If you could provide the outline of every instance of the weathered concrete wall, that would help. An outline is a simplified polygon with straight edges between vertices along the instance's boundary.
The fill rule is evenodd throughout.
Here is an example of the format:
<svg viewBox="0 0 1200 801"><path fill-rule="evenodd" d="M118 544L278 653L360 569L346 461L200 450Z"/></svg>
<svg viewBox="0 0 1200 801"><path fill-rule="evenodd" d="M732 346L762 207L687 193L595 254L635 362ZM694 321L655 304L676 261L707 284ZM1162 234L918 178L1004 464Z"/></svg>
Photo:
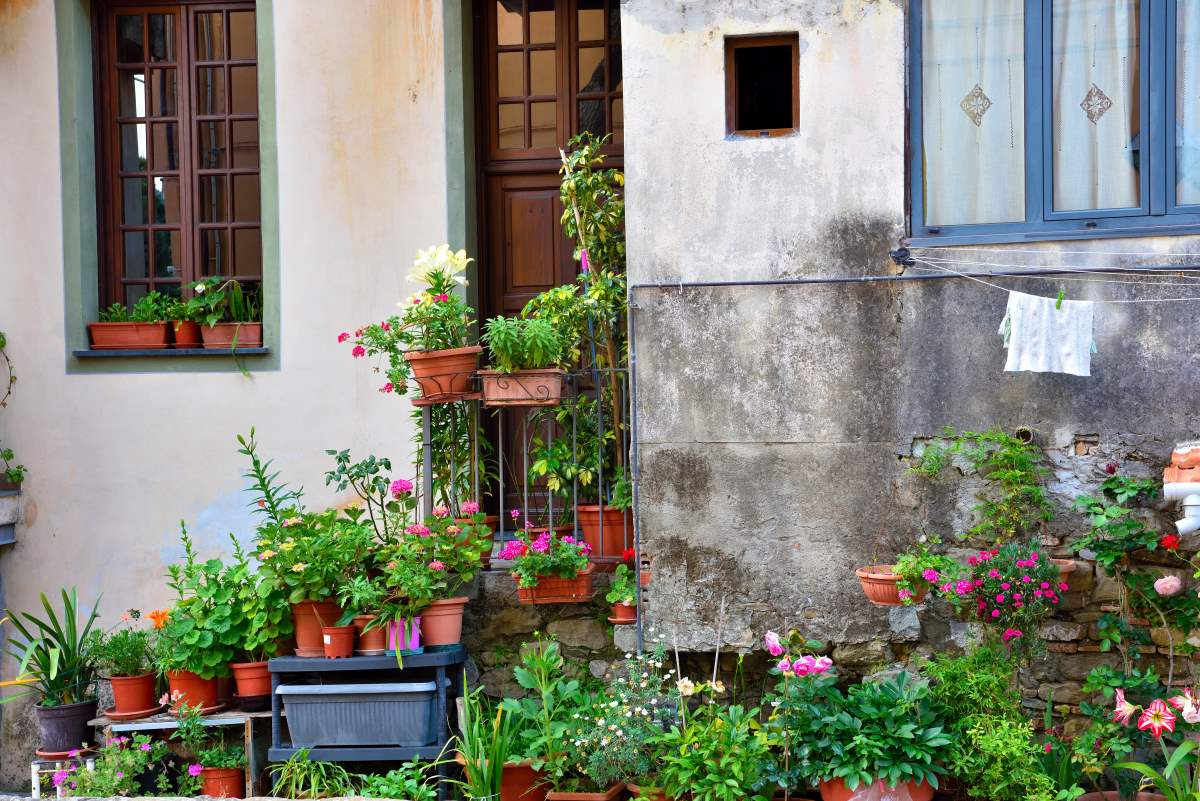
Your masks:
<svg viewBox="0 0 1200 801"><path fill-rule="evenodd" d="M324 488L325 447L391 456L401 471L410 451L409 403L376 392L381 381L334 340L338 332L371 319L383 319L410 290L402 285L415 250L446 238L441 2L434 0L372 0L355 3L351 14L339 3L298 0L274 3L281 238L281 369L254 373L67 375L64 364L63 263L54 0L0 2L0 240L0 329L6 330L20 380L11 405L0 414L0 428L31 472L25 485L26 523L18 530L18 543L0 553L4 606L32 609L39 592L76 584L87 602L101 595L108 626L127 607L153 608L167 601L163 567L178 556L178 521L184 519L204 550L218 550L230 530L245 537L251 529L234 435L257 425L263 449L291 481L304 484L313 505L339 500ZM0 783L11 786L27 780L32 718L17 706L4 707Z"/></svg>
<svg viewBox="0 0 1200 801"><path fill-rule="evenodd" d="M1103 462L1134 460L1149 475L1179 439L1196 435L1200 420L1190 396L1200 363L1188 343L1192 305L1176 303L1098 306L1092 378L1003 373L1004 352L996 331L1006 304L1006 293L974 282L955 280L897 284L635 289L644 550L655 560L649 619L687 648L710 650L717 641L751 648L766 627L802 626L812 635L842 644L845 660L866 668L961 634L950 622L908 609L889 613L867 605L853 575L854 567L891 557L926 527L948 535L973 502L970 491L932 486L903 472L915 438L935 435L946 425L969 429L1032 426L1055 460L1060 512L1056 535L1081 530L1082 519L1066 510L1075 494L1103 479ZM626 107L629 264L631 283L876 275L892 271L887 254L905 230L904 10L891 0L816 0L812 2L628 0L623 6ZM799 30L801 119L798 134L769 140L730 140L724 134L723 36ZM999 282L1032 293L1099 299L1153 298L1168 288L1039 280ZM1141 253L1196 252L1195 238L1072 243L1067 249ZM1076 434L1096 435L1105 458L1074 455ZM1090 603L1091 574L1077 576L1075 605ZM1138 263L1139 258L1075 256L1082 264ZM1042 263L1077 263L1050 244ZM1009 254L1036 265L1038 256Z"/></svg>

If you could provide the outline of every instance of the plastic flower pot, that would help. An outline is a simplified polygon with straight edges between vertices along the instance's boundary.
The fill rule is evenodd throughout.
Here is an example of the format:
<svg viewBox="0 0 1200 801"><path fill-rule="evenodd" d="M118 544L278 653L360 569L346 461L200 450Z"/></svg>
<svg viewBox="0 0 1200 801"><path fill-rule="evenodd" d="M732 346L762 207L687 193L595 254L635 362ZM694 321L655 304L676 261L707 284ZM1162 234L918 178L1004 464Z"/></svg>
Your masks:
<svg viewBox="0 0 1200 801"><path fill-rule="evenodd" d="M201 329L198 323L190 321L176 321L171 324L175 348L179 349L190 348L203 348L203 342Z"/></svg>
<svg viewBox="0 0 1200 801"><path fill-rule="evenodd" d="M245 774L242 768L210 768L206 767L201 770L202 790L202 795L211 797L242 798L245 787Z"/></svg>
<svg viewBox="0 0 1200 801"><path fill-rule="evenodd" d="M336 603L321 601L305 601L292 606L296 645L295 654L301 657L324 657L324 650L321 628L327 625L333 625L343 613Z"/></svg>
<svg viewBox="0 0 1200 801"><path fill-rule="evenodd" d="M542 772L532 768L529 760L514 764L504 764L502 771L500 794L500 801L545 801L548 793L548 785Z"/></svg>
<svg viewBox="0 0 1200 801"><path fill-rule="evenodd" d="M367 631L365 627L377 619L372 615L360 615L353 618L352 622L357 632L358 644L356 651L357 655L381 655L385 653L387 645L385 627L378 625Z"/></svg>
<svg viewBox="0 0 1200 801"><path fill-rule="evenodd" d="M412 351L404 354L425 399L433 401L449 401L458 399L473 391L472 379L482 348L477 345L467 347L434 351Z"/></svg>
<svg viewBox="0 0 1200 801"><path fill-rule="evenodd" d="M546 801L612 801L624 791L625 785L621 783L615 783L605 791L591 792L573 792L551 791L546 794Z"/></svg>
<svg viewBox="0 0 1200 801"><path fill-rule="evenodd" d="M324 657L332 659L353 657L354 653L354 644L356 632L354 625L346 626L326 626L322 628L323 646Z"/></svg>
<svg viewBox="0 0 1200 801"><path fill-rule="evenodd" d="M156 676L153 672L131 677L113 676L109 678L114 696L114 712L120 715L125 715L142 713L150 714L160 708L156 698Z"/></svg>
<svg viewBox="0 0 1200 801"><path fill-rule="evenodd" d="M531 605L562 603L583 603L590 602L593 594L592 575L595 565L590 564L573 578L566 579L555 576L539 576L536 586L530 587L518 587L518 600L520 604Z"/></svg>
<svg viewBox="0 0 1200 801"><path fill-rule="evenodd" d="M62 753L81 748L84 744L92 741L91 731L87 723L97 715L97 699L82 702L57 706L35 705L35 712L41 740L41 752L46 753Z"/></svg>
<svg viewBox="0 0 1200 801"><path fill-rule="evenodd" d="M608 620L615 625L627 625L636 623L637 619L637 608L635 604L629 603L616 603L611 606L612 614Z"/></svg>
<svg viewBox="0 0 1200 801"><path fill-rule="evenodd" d="M252 698L265 696L269 697L271 693L271 682L267 661L245 663L231 663L230 666L236 685L238 699Z"/></svg>
<svg viewBox="0 0 1200 801"><path fill-rule="evenodd" d="M200 705L203 709L215 708L218 704L217 682L215 678L204 679L189 671L168 671L167 676L170 693L172 697L181 696L181 700L191 706Z"/></svg>
<svg viewBox="0 0 1200 801"><path fill-rule="evenodd" d="M463 596L433 602L420 614L421 638L426 647L455 645L461 642L463 611L469 599Z"/></svg>
<svg viewBox="0 0 1200 801"><path fill-rule="evenodd" d="M133 322L103 323L98 322L88 324L92 350L149 349L166 349L170 340L170 323L137 323Z"/></svg>
<svg viewBox="0 0 1200 801"><path fill-rule="evenodd" d="M481 380L481 391L484 405L491 407L511 406L518 407L554 406L561 402L564 371L555 368L519 370L513 373L506 373L494 370L479 370L478 374Z"/></svg>
<svg viewBox="0 0 1200 801"><path fill-rule="evenodd" d="M213 326L201 325L201 333L204 348L209 349L253 348L262 347L263 341L262 322L248 323L230 323L218 323Z"/></svg>
<svg viewBox="0 0 1200 801"><path fill-rule="evenodd" d="M423 653L421 630L422 619L419 615L410 620L400 619L386 624L387 638L387 654L392 655L398 655L403 656Z"/></svg>
<svg viewBox="0 0 1200 801"><path fill-rule="evenodd" d="M930 784L924 783L905 782L893 788L885 784L883 780L878 781L871 785L860 784L855 790L850 790L841 779L820 782L820 794L823 801L870 801L887 798L891 801L929 801L933 798L934 790Z"/></svg>
<svg viewBox="0 0 1200 801"><path fill-rule="evenodd" d="M864 592L871 603L878 606L899 606L903 605L897 585L901 577L893 572L894 565L871 565L857 570L855 574L858 578ZM911 600L915 603L919 603L926 595L928 587L921 587Z"/></svg>

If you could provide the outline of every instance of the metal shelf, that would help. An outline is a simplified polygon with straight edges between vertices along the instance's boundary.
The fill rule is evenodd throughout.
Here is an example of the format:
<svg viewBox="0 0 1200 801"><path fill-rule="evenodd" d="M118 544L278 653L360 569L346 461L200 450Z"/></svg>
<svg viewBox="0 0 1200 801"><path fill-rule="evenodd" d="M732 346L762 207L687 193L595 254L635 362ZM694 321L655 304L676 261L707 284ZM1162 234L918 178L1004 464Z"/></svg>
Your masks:
<svg viewBox="0 0 1200 801"><path fill-rule="evenodd" d="M315 747L308 750L310 759L314 760L335 762L382 761L404 762L412 759L433 760L445 750L443 744L418 747L365 746L347 747ZM284 761L301 749L287 746L272 747L268 751L268 757L271 762Z"/></svg>

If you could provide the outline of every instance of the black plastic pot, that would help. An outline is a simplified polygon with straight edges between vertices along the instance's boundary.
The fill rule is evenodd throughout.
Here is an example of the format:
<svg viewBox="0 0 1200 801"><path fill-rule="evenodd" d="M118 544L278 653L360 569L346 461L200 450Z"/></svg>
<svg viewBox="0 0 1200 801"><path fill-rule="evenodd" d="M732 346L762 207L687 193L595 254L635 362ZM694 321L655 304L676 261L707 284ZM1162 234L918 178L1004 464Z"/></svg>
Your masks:
<svg viewBox="0 0 1200 801"><path fill-rule="evenodd" d="M50 706L36 705L35 709L41 740L41 748L44 753L61 753L80 748L93 739L87 722L96 717L97 707L97 700L93 699L83 702L59 706Z"/></svg>

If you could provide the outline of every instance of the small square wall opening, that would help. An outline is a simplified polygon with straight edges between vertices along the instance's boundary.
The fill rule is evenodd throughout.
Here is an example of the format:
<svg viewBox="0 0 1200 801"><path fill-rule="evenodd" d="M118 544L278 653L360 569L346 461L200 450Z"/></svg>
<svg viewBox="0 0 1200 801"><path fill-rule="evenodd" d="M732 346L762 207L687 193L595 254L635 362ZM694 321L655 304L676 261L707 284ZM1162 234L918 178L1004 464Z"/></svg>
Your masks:
<svg viewBox="0 0 1200 801"><path fill-rule="evenodd" d="M798 34L732 37L726 39L726 92L727 134L749 137L776 136L794 132L798 128L799 104L798 92L799 76L799 47Z"/></svg>

